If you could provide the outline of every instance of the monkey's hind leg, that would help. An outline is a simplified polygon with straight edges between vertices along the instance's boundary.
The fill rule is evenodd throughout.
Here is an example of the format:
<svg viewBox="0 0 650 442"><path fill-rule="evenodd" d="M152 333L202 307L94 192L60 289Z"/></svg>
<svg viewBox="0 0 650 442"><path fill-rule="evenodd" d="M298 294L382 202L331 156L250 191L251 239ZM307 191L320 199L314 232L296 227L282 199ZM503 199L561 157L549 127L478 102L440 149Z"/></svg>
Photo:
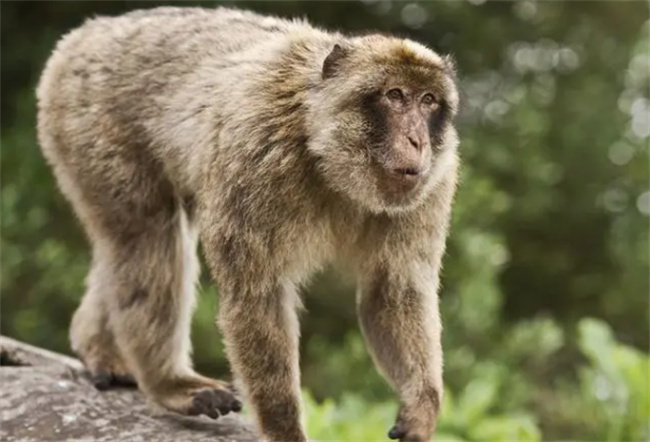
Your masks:
<svg viewBox="0 0 650 442"><path fill-rule="evenodd" d="M204 414L214 418L242 407L226 383L199 375L192 369L190 331L194 300L194 286L199 268L196 252L196 234L193 230L191 216L183 207L171 184L163 177L162 168L138 146L122 146L101 142L90 150L72 145L70 154L57 145L48 150L60 186L82 222L93 246L93 267L88 279L88 291L74 318L71 330L72 343L93 374L121 374L125 366L135 378L139 387L154 402L169 410L188 415Z"/></svg>
<svg viewBox="0 0 650 442"><path fill-rule="evenodd" d="M168 199L165 203L148 213L147 219L132 221L132 225L142 225L135 233L113 239L112 258L115 281L119 286L115 296L111 298L110 313L110 323L118 344L134 373L140 387L153 401L167 409L183 414L196 415L203 414L215 419L232 411L239 411L242 405L223 382L201 376L193 370L190 357L191 350L190 329L194 300L194 285L199 269L196 253L196 234L192 231L187 214L176 199Z"/></svg>
<svg viewBox="0 0 650 442"><path fill-rule="evenodd" d="M105 297L110 295L107 291L107 287L101 282L111 280L103 274L107 271L106 264L95 259L87 279L87 290L81 304L74 314L70 330L70 339L73 350L84 363L96 388L102 390L112 387L133 387L137 385L117 345L112 331L108 322L108 309Z"/></svg>

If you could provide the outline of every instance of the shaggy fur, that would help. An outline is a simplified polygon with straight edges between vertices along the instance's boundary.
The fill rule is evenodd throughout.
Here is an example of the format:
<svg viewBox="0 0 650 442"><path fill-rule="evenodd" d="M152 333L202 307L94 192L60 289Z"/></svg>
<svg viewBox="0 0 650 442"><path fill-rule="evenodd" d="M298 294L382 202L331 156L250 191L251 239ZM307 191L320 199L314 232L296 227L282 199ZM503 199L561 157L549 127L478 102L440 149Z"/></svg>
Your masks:
<svg viewBox="0 0 650 442"><path fill-rule="evenodd" d="M71 343L92 373L105 381L122 379L129 373L154 402L178 413L217 417L242 406L224 383L201 376L192 369L189 331L198 269L196 246L200 237L212 275L220 288L219 324L234 373L267 441L307 441L300 419L297 288L308 276L333 259L346 259L359 274L358 310L361 324L376 364L398 393L403 407L389 436L405 441L427 441L432 434L442 398L442 356L437 295L440 264L445 245L458 170L457 137L452 122L458 103L451 61L414 42L385 36L352 37L326 32L301 21L288 21L229 9L159 8L90 20L61 39L46 66L38 88L38 129L41 146L61 189L81 221L92 244L93 257L85 296L71 323ZM402 96L387 101L385 90L397 87L405 91ZM425 109L418 99L426 91L437 100Z"/></svg>

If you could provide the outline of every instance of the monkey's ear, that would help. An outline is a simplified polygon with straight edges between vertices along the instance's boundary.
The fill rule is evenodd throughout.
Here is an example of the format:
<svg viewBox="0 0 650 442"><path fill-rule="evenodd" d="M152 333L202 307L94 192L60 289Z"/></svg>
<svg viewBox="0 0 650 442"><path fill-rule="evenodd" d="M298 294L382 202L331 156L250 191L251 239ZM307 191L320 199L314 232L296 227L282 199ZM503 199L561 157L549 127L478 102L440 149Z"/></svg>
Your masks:
<svg viewBox="0 0 650 442"><path fill-rule="evenodd" d="M333 48L329 54L325 59L323 63L322 70L322 78L325 79L331 78L335 75L338 68L341 60L347 55L347 51L338 44L335 44Z"/></svg>
<svg viewBox="0 0 650 442"><path fill-rule="evenodd" d="M457 67L456 62L452 55L448 54L447 54L442 57L445 72L454 80L456 80L457 74Z"/></svg>

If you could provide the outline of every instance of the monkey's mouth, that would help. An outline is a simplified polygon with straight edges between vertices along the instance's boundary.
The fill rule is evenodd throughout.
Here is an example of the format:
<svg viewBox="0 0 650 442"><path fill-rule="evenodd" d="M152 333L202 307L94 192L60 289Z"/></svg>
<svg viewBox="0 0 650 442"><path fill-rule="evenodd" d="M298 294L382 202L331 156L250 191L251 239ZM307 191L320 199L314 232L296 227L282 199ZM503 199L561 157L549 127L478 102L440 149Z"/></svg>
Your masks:
<svg viewBox="0 0 650 442"><path fill-rule="evenodd" d="M380 179L382 192L391 199L401 199L413 193L419 186L423 178L423 170L415 167L397 167L399 168L384 169Z"/></svg>

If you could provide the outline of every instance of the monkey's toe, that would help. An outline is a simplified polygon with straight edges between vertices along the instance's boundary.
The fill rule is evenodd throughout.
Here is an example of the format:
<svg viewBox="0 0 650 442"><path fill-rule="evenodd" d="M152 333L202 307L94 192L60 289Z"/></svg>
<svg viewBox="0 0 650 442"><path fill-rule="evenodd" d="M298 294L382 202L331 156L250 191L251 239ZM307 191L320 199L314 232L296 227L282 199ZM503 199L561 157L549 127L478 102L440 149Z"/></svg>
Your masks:
<svg viewBox="0 0 650 442"><path fill-rule="evenodd" d="M113 388L137 388L138 386L134 376L131 375L128 368L116 347L111 347L101 348L99 345L85 346L83 351L74 351L84 364L86 375L94 386L99 390L105 390Z"/></svg>
<svg viewBox="0 0 650 442"><path fill-rule="evenodd" d="M96 389L102 391L114 388L137 388L137 383L134 377L128 373L124 374L118 374L104 371L96 373L90 373L90 379Z"/></svg>
<svg viewBox="0 0 650 442"><path fill-rule="evenodd" d="M188 415L205 415L213 419L217 419L220 415L225 415L232 411L237 412L241 410L242 406L241 402L236 398L232 392L224 389L205 388L195 392L193 396L191 405L188 411Z"/></svg>

